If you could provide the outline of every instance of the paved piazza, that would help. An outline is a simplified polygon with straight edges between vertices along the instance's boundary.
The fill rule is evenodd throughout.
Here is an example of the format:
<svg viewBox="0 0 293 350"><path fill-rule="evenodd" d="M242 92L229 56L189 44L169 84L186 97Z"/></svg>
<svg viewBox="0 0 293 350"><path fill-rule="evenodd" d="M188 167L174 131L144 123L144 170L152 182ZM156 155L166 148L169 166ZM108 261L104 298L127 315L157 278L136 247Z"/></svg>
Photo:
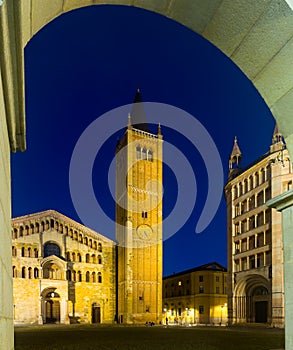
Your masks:
<svg viewBox="0 0 293 350"><path fill-rule="evenodd" d="M246 328L242 327L232 328L220 327L179 327L171 326L167 327L161 326L148 327L142 326L114 326L92 325L74 325L66 326L53 325L49 326L37 326L15 327L15 350L26 350L31 349L36 350L40 349L45 350L68 350L81 350L97 349L108 350L146 350L150 349L155 350L173 350L177 349L192 350L263 350L280 350L284 349L284 331L279 329L256 327L251 326Z"/></svg>

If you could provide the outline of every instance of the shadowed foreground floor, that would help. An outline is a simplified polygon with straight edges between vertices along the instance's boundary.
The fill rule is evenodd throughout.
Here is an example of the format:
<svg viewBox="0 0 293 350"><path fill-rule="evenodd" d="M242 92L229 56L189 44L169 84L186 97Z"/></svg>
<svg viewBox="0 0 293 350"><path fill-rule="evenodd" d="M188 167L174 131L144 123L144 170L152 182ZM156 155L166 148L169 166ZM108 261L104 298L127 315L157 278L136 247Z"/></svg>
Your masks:
<svg viewBox="0 0 293 350"><path fill-rule="evenodd" d="M87 350L91 349L108 350L171 350L175 349L192 350L261 350L284 349L284 330L260 328L262 327L236 328L182 327L170 327L116 326L86 325L59 326L53 325L51 326L41 326L15 327L15 350L25 350L29 349L36 350L60 350Z"/></svg>

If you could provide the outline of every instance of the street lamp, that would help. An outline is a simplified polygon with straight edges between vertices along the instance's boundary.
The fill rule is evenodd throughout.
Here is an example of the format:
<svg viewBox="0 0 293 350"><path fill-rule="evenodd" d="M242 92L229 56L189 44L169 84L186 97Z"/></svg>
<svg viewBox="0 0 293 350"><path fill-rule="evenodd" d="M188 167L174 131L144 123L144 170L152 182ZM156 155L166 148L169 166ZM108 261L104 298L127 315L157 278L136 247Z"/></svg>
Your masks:
<svg viewBox="0 0 293 350"><path fill-rule="evenodd" d="M166 325L168 325L168 319L166 314L167 310L167 308L165 308L163 309L165 321Z"/></svg>
<svg viewBox="0 0 293 350"><path fill-rule="evenodd" d="M220 325L221 327L222 321L222 316L223 308L227 306L227 303L225 303L225 304L221 306L221 314Z"/></svg>

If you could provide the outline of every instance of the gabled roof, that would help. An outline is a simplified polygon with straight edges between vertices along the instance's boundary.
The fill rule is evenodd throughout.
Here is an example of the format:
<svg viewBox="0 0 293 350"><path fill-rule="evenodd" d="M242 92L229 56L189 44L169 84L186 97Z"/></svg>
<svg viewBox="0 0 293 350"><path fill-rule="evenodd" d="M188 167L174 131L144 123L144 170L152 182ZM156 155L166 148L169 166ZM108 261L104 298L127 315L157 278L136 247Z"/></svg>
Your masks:
<svg viewBox="0 0 293 350"><path fill-rule="evenodd" d="M227 268L223 266L216 262L213 262L202 265L186 270L185 270L181 272L175 273L171 275L163 277L163 279L172 278L178 276L184 275L190 273L200 271L212 271L227 272Z"/></svg>
<svg viewBox="0 0 293 350"><path fill-rule="evenodd" d="M50 209L45 211L30 214L18 217L12 219L12 226L17 224L19 225L23 224L26 225L30 224L30 221L37 220L39 220L51 218L59 220L64 223L66 223L76 229L81 231L91 237L95 239L100 239L106 242L106 241L110 243L115 244L115 242L103 235L93 230L62 214L54 210Z"/></svg>

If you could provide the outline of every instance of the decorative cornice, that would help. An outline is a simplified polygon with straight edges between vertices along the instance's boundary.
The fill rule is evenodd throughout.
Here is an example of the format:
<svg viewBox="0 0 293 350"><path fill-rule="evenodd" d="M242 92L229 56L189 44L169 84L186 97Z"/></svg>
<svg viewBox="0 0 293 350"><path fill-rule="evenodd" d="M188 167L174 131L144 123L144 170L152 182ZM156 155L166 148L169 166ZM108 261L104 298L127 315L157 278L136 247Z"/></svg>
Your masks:
<svg viewBox="0 0 293 350"><path fill-rule="evenodd" d="M131 188L133 192L136 192L150 195L157 196L158 198L158 193L154 191L150 191L143 189L137 187L130 184L127 186Z"/></svg>

